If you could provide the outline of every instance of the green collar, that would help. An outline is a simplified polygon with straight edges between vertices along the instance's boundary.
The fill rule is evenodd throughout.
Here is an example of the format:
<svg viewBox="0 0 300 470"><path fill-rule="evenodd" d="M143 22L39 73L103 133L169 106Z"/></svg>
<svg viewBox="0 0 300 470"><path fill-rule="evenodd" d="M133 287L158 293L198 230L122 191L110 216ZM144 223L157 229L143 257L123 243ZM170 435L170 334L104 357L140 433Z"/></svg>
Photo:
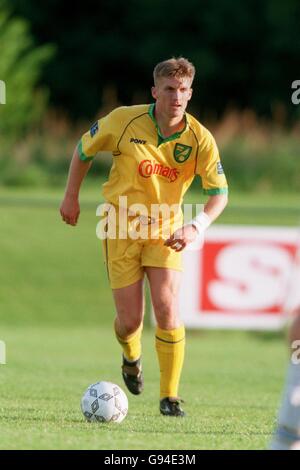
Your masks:
<svg viewBox="0 0 300 470"><path fill-rule="evenodd" d="M174 140L180 137L182 133L186 130L187 126L187 118L186 114L184 114L185 122L185 126L183 130L179 132L175 132L175 133L166 138L163 137L154 114L155 107L155 103L151 103L149 107L148 113L155 125L157 131L158 137L158 146L162 144L163 143Z"/></svg>

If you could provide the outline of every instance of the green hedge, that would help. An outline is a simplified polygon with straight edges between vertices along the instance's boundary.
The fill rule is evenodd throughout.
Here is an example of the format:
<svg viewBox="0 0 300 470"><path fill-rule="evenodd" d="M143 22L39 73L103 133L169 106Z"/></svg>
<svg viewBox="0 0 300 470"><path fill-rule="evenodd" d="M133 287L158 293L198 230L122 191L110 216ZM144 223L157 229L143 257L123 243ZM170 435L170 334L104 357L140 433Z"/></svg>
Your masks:
<svg viewBox="0 0 300 470"><path fill-rule="evenodd" d="M281 132L266 136L264 140L260 142L254 133L242 136L236 136L225 143L219 142L219 146L223 164L230 188L241 191L256 191L265 192L288 191L300 191L300 173L299 168L300 150L300 139ZM66 181L70 160L80 132L68 133L59 136L46 129L40 133L28 136L24 141L13 144L9 144L4 138L0 139L0 184L7 186L63 186ZM89 174L89 178L96 178L100 174L108 175L112 157L108 154L101 154L95 159Z"/></svg>

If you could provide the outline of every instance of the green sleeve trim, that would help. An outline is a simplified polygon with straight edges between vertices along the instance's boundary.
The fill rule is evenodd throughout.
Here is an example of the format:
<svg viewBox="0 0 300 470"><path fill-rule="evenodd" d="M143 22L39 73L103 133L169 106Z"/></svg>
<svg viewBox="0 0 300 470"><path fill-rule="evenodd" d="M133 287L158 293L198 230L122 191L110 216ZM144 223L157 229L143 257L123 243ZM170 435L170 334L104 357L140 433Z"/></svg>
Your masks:
<svg viewBox="0 0 300 470"><path fill-rule="evenodd" d="M80 160L85 162L89 162L89 161L93 160L94 156L86 156L84 152L83 153L82 145L82 141L80 140L77 147Z"/></svg>
<svg viewBox="0 0 300 470"><path fill-rule="evenodd" d="M228 188L217 188L215 189L203 189L203 193L206 195L213 195L228 194Z"/></svg>

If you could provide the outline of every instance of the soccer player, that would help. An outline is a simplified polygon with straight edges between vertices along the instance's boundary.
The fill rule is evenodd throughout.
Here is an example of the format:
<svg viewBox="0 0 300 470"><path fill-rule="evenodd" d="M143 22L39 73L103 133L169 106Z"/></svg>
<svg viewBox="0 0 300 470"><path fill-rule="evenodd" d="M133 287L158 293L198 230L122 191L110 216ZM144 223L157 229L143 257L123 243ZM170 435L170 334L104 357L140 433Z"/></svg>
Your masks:
<svg viewBox="0 0 300 470"><path fill-rule="evenodd" d="M184 416L178 390L185 349L185 330L179 316L179 292L181 273L181 253L184 248L203 234L206 228L221 214L227 203L227 184L214 138L208 130L185 110L192 95L192 84L195 73L194 65L184 58L173 58L157 64L154 70L154 85L151 92L156 103L117 108L98 121L83 135L75 149L71 163L65 195L60 210L62 218L67 224L76 225L80 211L78 199L80 185L88 170L95 155L101 151L112 151L113 163L108 180L103 186L103 196L114 210L108 212L117 214L116 221L126 211L129 229L134 221L150 227L160 219L150 216L153 205L162 204L168 207L181 205L184 195L196 175L200 175L204 192L208 197L204 210L188 223L183 225L181 209L170 216L169 223L172 228L171 234L166 239L159 230L157 238L151 236L143 239L127 236L107 237L103 244L105 260L116 309L116 316L114 325L116 337L122 348L122 373L126 386L132 394L140 394L144 388L141 357L141 339L144 309L143 282L145 274L148 279L157 324L155 338L160 371L160 413L169 416ZM144 207L139 213L138 219L134 218L131 207Z"/></svg>
<svg viewBox="0 0 300 470"><path fill-rule="evenodd" d="M288 367L287 376L280 410L279 412L277 428L271 446L271 450L300 450L300 306L294 312L295 317L289 331L289 341L290 363Z"/></svg>

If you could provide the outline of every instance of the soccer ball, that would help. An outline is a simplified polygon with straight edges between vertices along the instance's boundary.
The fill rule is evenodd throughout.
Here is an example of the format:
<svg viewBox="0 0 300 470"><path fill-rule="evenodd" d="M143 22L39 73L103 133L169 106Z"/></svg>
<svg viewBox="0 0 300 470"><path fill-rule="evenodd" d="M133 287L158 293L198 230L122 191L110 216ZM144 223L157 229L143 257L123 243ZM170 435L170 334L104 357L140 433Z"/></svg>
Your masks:
<svg viewBox="0 0 300 470"><path fill-rule="evenodd" d="M128 400L126 395L122 389L117 385L113 383L105 381L101 381L94 384L90 385L83 395L81 401L81 409L87 421L90 422L96 421L101 422L110 422L121 423L126 416L128 411Z"/></svg>

